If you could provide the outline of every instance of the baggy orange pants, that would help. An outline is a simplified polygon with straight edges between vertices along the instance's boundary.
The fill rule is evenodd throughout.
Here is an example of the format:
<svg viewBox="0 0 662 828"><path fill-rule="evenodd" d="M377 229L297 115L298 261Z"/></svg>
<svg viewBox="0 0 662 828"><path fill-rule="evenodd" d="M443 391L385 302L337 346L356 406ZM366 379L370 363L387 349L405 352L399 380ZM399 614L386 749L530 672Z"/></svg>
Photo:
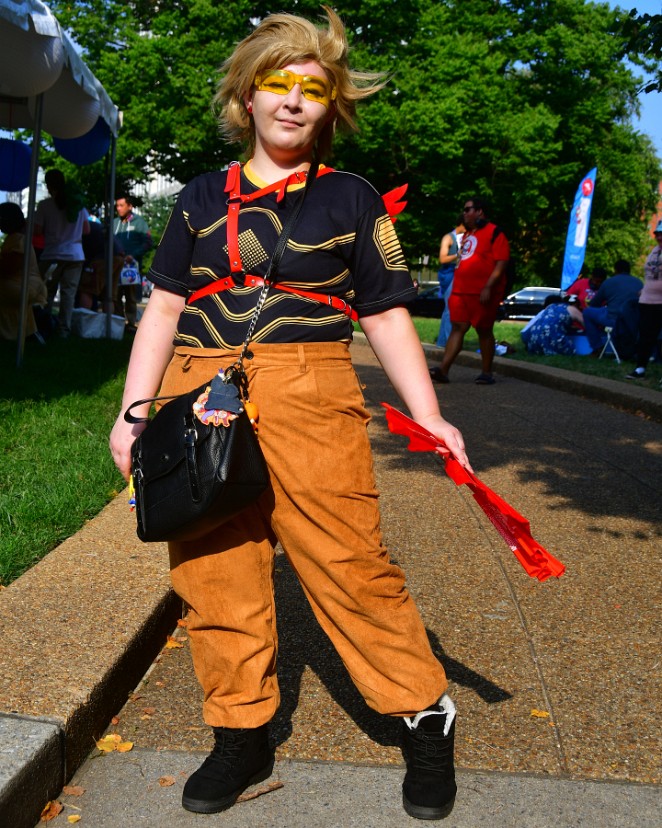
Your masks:
<svg viewBox="0 0 662 828"><path fill-rule="evenodd" d="M436 701L448 687L442 666L433 655L420 615L406 588L403 571L391 563L381 539L377 493L366 426L369 418L346 343L258 344L249 346L255 357L246 363L251 400L259 407L259 439L270 471L271 485L257 503L200 540L169 543L173 587L191 609L188 629L195 670L204 692L204 720L212 726L255 728L271 720L280 702L276 671L277 639L273 584L275 543L279 540L320 624L333 643L354 682L369 706L381 713L397 716L413 715ZM196 387L233 362L239 352L178 347L165 375L161 394L178 394Z"/></svg>

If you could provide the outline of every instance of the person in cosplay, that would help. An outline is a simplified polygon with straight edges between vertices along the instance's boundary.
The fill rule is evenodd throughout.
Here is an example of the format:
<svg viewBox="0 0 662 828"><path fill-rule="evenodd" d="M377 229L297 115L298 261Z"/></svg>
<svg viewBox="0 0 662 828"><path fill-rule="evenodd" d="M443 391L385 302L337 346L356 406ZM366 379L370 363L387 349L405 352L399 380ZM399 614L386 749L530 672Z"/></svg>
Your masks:
<svg viewBox="0 0 662 828"><path fill-rule="evenodd" d="M321 165L309 189L253 335L245 365L251 400L259 409L259 439L270 473L270 486L257 502L200 540L169 543L172 585L190 608L188 630L196 673L204 691L203 719L214 729L215 749L184 786L182 806L193 812L214 813L230 807L246 787L269 777L275 760L267 728L280 703L276 671L277 642L273 585L275 543L280 542L322 628L332 641L367 704L380 713L402 719L405 758L404 807L414 818L439 819L451 812L456 792L453 762L455 713L443 668L431 651L426 631L399 568L391 563L382 542L373 467L366 429L369 418L350 358L351 315L356 316L386 373L416 421L442 440L465 468L470 469L461 433L441 416L422 349L405 304L416 295L393 225L379 194L362 178ZM282 224L302 194L310 164L329 156L335 126L354 127L355 103L385 86L384 76L351 71L344 27L332 9L324 7L327 19L320 27L294 14L274 14L264 19L226 61L216 98L223 135L248 146L248 162L196 178L181 191L149 274L155 288L138 330L129 364L122 410L109 439L113 458L128 479L131 444L143 426L126 424L121 414L135 400L190 391L236 360L261 289L252 285L265 275Z"/></svg>

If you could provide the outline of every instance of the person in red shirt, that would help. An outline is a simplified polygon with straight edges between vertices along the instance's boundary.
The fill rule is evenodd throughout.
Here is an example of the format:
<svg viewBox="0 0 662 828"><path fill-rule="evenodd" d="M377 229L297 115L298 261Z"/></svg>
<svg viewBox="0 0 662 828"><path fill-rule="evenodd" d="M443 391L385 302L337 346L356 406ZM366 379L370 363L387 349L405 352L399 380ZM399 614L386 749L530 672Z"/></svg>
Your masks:
<svg viewBox="0 0 662 828"><path fill-rule="evenodd" d="M584 310L607 277L606 269L599 267L595 267L591 273L590 277L579 278L567 289L566 293L571 296L573 295L577 296L580 310Z"/></svg>
<svg viewBox="0 0 662 828"><path fill-rule="evenodd" d="M486 203L482 198L468 198L463 209L463 222L466 229L460 249L460 262L456 269L452 293L448 300L452 327L441 365L429 371L433 380L443 383L448 383L448 371L462 349L465 335L470 327L474 327L478 335L482 362L482 372L474 382L483 385L491 385L495 382L492 372L495 344L493 329L505 286L507 264L510 257L509 244L502 230L486 218Z"/></svg>

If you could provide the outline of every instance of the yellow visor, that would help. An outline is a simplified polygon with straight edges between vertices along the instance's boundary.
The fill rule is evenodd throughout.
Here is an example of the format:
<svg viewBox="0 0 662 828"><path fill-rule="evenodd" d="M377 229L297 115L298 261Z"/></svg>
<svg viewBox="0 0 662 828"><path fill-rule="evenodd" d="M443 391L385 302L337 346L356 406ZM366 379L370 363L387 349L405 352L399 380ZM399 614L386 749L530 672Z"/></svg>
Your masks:
<svg viewBox="0 0 662 828"><path fill-rule="evenodd" d="M300 85L303 96L308 100L319 103L328 108L330 104L336 97L336 89L332 87L328 80L314 75L302 75L283 69L270 69L256 75L254 84L258 91L265 91L281 95L287 95L296 84Z"/></svg>

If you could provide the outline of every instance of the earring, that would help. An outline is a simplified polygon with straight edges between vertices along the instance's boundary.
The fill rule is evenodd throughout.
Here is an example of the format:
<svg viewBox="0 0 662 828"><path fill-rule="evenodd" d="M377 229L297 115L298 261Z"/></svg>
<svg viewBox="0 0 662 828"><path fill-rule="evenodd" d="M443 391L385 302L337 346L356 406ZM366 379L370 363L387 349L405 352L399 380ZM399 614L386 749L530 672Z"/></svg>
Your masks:
<svg viewBox="0 0 662 828"><path fill-rule="evenodd" d="M247 109L248 113L252 113L252 111L253 107L252 102L249 101L247 104Z"/></svg>

